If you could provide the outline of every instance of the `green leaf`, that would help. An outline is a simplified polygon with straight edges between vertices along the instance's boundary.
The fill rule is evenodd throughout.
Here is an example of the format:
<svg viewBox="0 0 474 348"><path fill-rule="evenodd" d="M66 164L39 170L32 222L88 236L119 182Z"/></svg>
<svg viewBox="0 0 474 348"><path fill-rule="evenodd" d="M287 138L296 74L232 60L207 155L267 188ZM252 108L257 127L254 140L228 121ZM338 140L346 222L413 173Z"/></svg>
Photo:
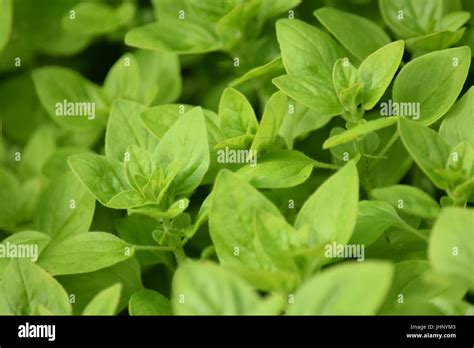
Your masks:
<svg viewBox="0 0 474 348"><path fill-rule="evenodd" d="M137 207L144 205L146 201L142 194L132 189L129 190L121 191L110 199L106 204L106 206L115 209L125 209Z"/></svg>
<svg viewBox="0 0 474 348"><path fill-rule="evenodd" d="M98 86L87 80L76 72L67 68L55 66L48 66L35 69L32 74L33 80L37 94L44 108L53 120L61 126L66 128L79 129L101 128L105 123L105 119L108 107L101 90Z"/></svg>
<svg viewBox="0 0 474 348"><path fill-rule="evenodd" d="M308 179L311 174L314 165L314 161L298 151L281 150L272 152L258 159L256 166L248 165L242 167L235 173L240 177L244 179L257 188L282 188L293 187L302 183Z"/></svg>
<svg viewBox="0 0 474 348"><path fill-rule="evenodd" d="M271 96L267 103L260 123L250 148L251 153L255 151L259 152L264 149L271 149L274 142L283 119L287 110L287 98L282 92L277 92Z"/></svg>
<svg viewBox="0 0 474 348"><path fill-rule="evenodd" d="M286 70L289 75L285 75L272 80L274 84L287 95L308 107L318 111L321 115L334 116L342 112L338 99L332 85L332 72L333 66L337 59L344 56L341 48L327 33L296 19L279 19L276 24L277 36Z"/></svg>
<svg viewBox="0 0 474 348"><path fill-rule="evenodd" d="M179 54L195 54L216 51L221 48L221 44L217 39L214 34L205 27L187 20L182 20L163 17L157 22L134 28L127 33L125 37L125 43L129 46L165 52L171 52Z"/></svg>
<svg viewBox="0 0 474 348"><path fill-rule="evenodd" d="M296 269L294 261L289 257L290 241L296 232L291 227L285 220L277 217L269 213L262 211L254 214L253 225L256 236L255 241L255 247L262 264L267 262L272 264L277 268L281 270L286 270L294 272ZM290 281L293 279L287 279Z"/></svg>
<svg viewBox="0 0 474 348"><path fill-rule="evenodd" d="M72 8L62 19L62 26L66 31L86 36L91 36L107 34L112 32L125 25L132 20L135 14L135 7L132 3L126 2L115 8L111 6L101 3L81 2ZM71 15L70 11L74 11L74 19Z"/></svg>
<svg viewBox="0 0 474 348"><path fill-rule="evenodd" d="M407 214L429 219L433 219L437 217L440 211L440 207L436 201L427 193L413 186L403 185L395 185L386 187L374 189L371 194L375 199L388 202L394 207L399 209L399 211Z"/></svg>
<svg viewBox="0 0 474 348"><path fill-rule="evenodd" d="M6 301L12 312L17 315L30 315L34 314L40 305L57 315L67 315L71 313L71 308L68 295L61 285L48 273L30 261L25 259L13 259L4 273L3 290Z"/></svg>
<svg viewBox="0 0 474 348"><path fill-rule="evenodd" d="M441 19L443 7L442 0L419 0L415 1L409 0L379 0L379 6L382 17L386 25L395 33L398 38L406 38L418 36L429 33L433 30L435 26Z"/></svg>
<svg viewBox="0 0 474 348"><path fill-rule="evenodd" d="M308 246L330 243L334 241L338 243L346 243L350 238L356 222L359 191L358 175L355 163L351 161L328 179L313 193L300 210L295 222L296 229L309 228ZM342 192L339 187L345 187Z"/></svg>
<svg viewBox="0 0 474 348"><path fill-rule="evenodd" d="M435 271L447 276L460 283L467 285L470 289L474 289L474 280L472 275L474 274L474 245L472 242L472 227L474 223L474 214L472 209L452 208L443 209L432 230L430 239L428 252L431 265Z"/></svg>
<svg viewBox="0 0 474 348"><path fill-rule="evenodd" d="M317 112L298 103L289 101L287 111L284 117L278 133L280 136L284 138L287 148L292 149L295 140L314 130L324 127L330 120L333 116L327 116L321 115Z"/></svg>
<svg viewBox="0 0 474 348"><path fill-rule="evenodd" d="M254 135L250 134L246 134L244 135L238 136L231 138L226 139L221 141L214 146L214 150L226 150L226 148L240 150L247 149L251 144L254 138ZM249 154L249 159L251 158Z"/></svg>
<svg viewBox="0 0 474 348"><path fill-rule="evenodd" d="M42 121L48 117L38 98L30 73L18 73L9 78L4 77L0 83L0 103L2 106L2 134L19 143L23 144L27 141L31 134L39 128Z"/></svg>
<svg viewBox="0 0 474 348"><path fill-rule="evenodd" d="M125 175L123 165L118 161L94 154L80 154L69 157L68 163L74 173L79 179L101 204L107 206L108 202L115 196L124 191L129 189Z"/></svg>
<svg viewBox="0 0 474 348"><path fill-rule="evenodd" d="M241 3L226 14L216 23L215 30L226 51L232 52L233 49L238 48L241 43L254 38L256 33L258 33L261 29L262 13L265 11L264 2L260 1L250 1Z"/></svg>
<svg viewBox="0 0 474 348"><path fill-rule="evenodd" d="M84 187L78 179L71 173L67 173L51 183L43 194L34 218L35 228L51 236L55 241L59 241L71 236L88 232L94 214L95 204L95 199Z"/></svg>
<svg viewBox="0 0 474 348"><path fill-rule="evenodd" d="M14 17L16 37L20 38L22 45L26 45L29 50L33 49L44 54L56 56L73 55L85 48L90 41L90 37L85 36L78 33L65 31L62 27L61 19L77 2L74 0L14 0ZM14 41L14 36L12 36L11 43ZM41 11L36 10L41 7Z"/></svg>
<svg viewBox="0 0 474 348"><path fill-rule="evenodd" d="M44 250L37 263L52 275L62 275L92 272L104 268L108 267L125 260L133 256L134 250L132 246L113 235L109 233L101 232L89 232L70 237L58 243L52 244Z"/></svg>
<svg viewBox="0 0 474 348"><path fill-rule="evenodd" d="M0 53L7 43L9 39L12 27L13 15L13 8L11 0L0 0Z"/></svg>
<svg viewBox="0 0 474 348"><path fill-rule="evenodd" d="M15 315L15 313L11 310L9 306L6 298L4 294L3 284L0 280L0 315L5 316Z"/></svg>
<svg viewBox="0 0 474 348"><path fill-rule="evenodd" d="M30 220L38 200L41 188L41 183L36 179L32 179L22 184L19 182L18 178L9 171L2 168L0 168L0 181L3 185L0 185L0 210L3 212L0 215L0 228L9 231L9 230L14 231L18 225L28 222Z"/></svg>
<svg viewBox="0 0 474 348"><path fill-rule="evenodd" d="M431 301L436 298L456 300L461 300L467 289L452 282L445 278L441 277L437 274L433 274L429 262L422 260L410 260L397 263L394 266L394 276L391 288L386 297L385 302L381 309L383 314L391 309L405 305L413 301Z"/></svg>
<svg viewBox="0 0 474 348"><path fill-rule="evenodd" d="M7 254L10 246L13 245L20 245L28 247L24 258L30 259L31 261L36 262L39 256L44 249L51 241L51 237L44 233L33 231L21 231L13 234L3 240L1 244L2 252L2 256L0 259L0 279L2 279L5 271L9 264L11 259L19 257L18 252L16 257L11 257L11 254ZM21 249L17 249L19 253Z"/></svg>
<svg viewBox="0 0 474 348"><path fill-rule="evenodd" d="M226 88L222 94L219 104L219 115L222 131L227 138L231 138L247 134L255 134L258 127L258 122L252 107L244 95L235 89L231 88Z"/></svg>
<svg viewBox="0 0 474 348"><path fill-rule="evenodd" d="M435 304L427 301L417 300L412 300L398 305L397 307L392 307L385 311L381 313L381 315L400 316L442 316L447 314Z"/></svg>
<svg viewBox="0 0 474 348"><path fill-rule="evenodd" d="M42 174L49 179L57 179L65 173L71 171L67 163L67 160L70 156L82 153L90 153L89 149L80 148L82 147L65 146L57 149L49 156L43 166L42 170Z"/></svg>
<svg viewBox="0 0 474 348"><path fill-rule="evenodd" d="M265 12L265 16L266 18L270 18L288 11L293 9L297 7L301 4L302 0L276 0L271 3L268 3L264 1L261 1L263 5Z"/></svg>
<svg viewBox="0 0 474 348"><path fill-rule="evenodd" d="M127 153L129 157L125 162L125 171L128 183L132 187L139 192L143 191L145 187L150 181L154 172L157 168L154 162L152 153L135 145L128 146Z"/></svg>
<svg viewBox="0 0 474 348"><path fill-rule="evenodd" d="M156 149L158 142L154 136L144 127L140 120L140 114L146 109L143 105L130 101L122 100L118 100L113 103L105 137L105 151L108 158L119 161L124 160L127 149L130 145L136 145L153 153Z"/></svg>
<svg viewBox="0 0 474 348"><path fill-rule="evenodd" d="M364 85L364 98L363 107L368 110L373 108L378 101L382 96L392 80L399 66L402 59L404 48L404 40L399 40L382 47L368 56L361 64L358 69L359 76Z"/></svg>
<svg viewBox="0 0 474 348"><path fill-rule="evenodd" d="M411 50L419 54L418 51L422 54L428 52L445 49L454 45L461 39L465 31L464 28L454 32L446 30L426 35L419 37L411 38L406 40L407 47Z"/></svg>
<svg viewBox="0 0 474 348"><path fill-rule="evenodd" d="M452 31L456 31L462 27L466 22L468 22L471 16L470 12L464 11L458 11L454 12L448 13L442 17L440 24L441 29Z"/></svg>
<svg viewBox="0 0 474 348"><path fill-rule="evenodd" d="M391 42L390 37L376 24L367 18L333 8L328 7L324 7L315 11L314 14L317 18L324 26L349 52L362 61L371 53L383 46Z"/></svg>
<svg viewBox="0 0 474 348"><path fill-rule="evenodd" d="M140 74L140 100L147 105L151 104L168 103L174 102L180 97L182 86L182 79L179 59L177 55L171 53L150 51L146 50L136 50L134 53L139 66Z"/></svg>
<svg viewBox="0 0 474 348"><path fill-rule="evenodd" d="M249 285L234 274L218 266L211 263L187 263L178 268L173 280L172 289L172 302L173 312L178 315L245 315L256 314L256 308L259 303L259 298L257 294Z"/></svg>
<svg viewBox="0 0 474 348"><path fill-rule="evenodd" d="M374 315L382 303L389 289L393 272L393 268L391 264L385 262L375 261L367 261L362 264L356 263L351 263L335 266L321 272L312 277L299 288L295 295L295 302L289 305L287 314L296 315Z"/></svg>
<svg viewBox="0 0 474 348"><path fill-rule="evenodd" d="M177 200L173 203L165 210L159 205L154 203L143 205L136 208L130 209L128 211L129 214L137 213L151 217L157 220L168 219L172 219L183 213L183 211L187 208L189 204L189 200L185 198Z"/></svg>
<svg viewBox="0 0 474 348"><path fill-rule="evenodd" d="M284 246L288 249L288 234L292 232L292 227L288 225L276 207L252 186L229 171L223 170L218 175L214 187L209 218L210 233L221 265L233 267L243 274L247 272L254 275L257 287L272 287L269 281L265 279L265 273L272 272L274 277L279 277L280 281L276 280L279 286L289 286L291 275L281 272L278 266L266 255L276 242L281 246L278 252L283 253ZM268 225L259 224L258 230L254 224L255 215L265 212Z"/></svg>
<svg viewBox="0 0 474 348"><path fill-rule="evenodd" d="M308 77L315 75L322 78L326 81L330 81L333 66L337 59L344 57L342 49L328 34L317 28L297 19L279 19L276 24L277 37L279 42L283 61L288 74L302 75ZM330 87L331 84L326 87Z"/></svg>
<svg viewBox="0 0 474 348"><path fill-rule="evenodd" d="M359 244L367 246L374 242L390 227L395 226L403 228L403 227L407 227L406 223L400 218L394 208L389 203L381 201L360 201L358 204L357 217L356 224L352 235L349 244Z"/></svg>
<svg viewBox="0 0 474 348"><path fill-rule="evenodd" d="M56 144L54 130L52 127L42 126L32 133L23 150L21 156L21 161L18 166L18 172L21 178L25 179L37 176L41 176L42 169L48 158L56 148Z"/></svg>
<svg viewBox="0 0 474 348"><path fill-rule="evenodd" d="M342 109L338 97L335 92L330 79L324 79L301 75L283 75L272 80L273 83L284 93L293 99L325 116L334 116L342 113Z"/></svg>
<svg viewBox="0 0 474 348"><path fill-rule="evenodd" d="M439 133L449 146L453 147L463 141L468 141L474 149L474 133L471 128L474 121L473 104L474 106L474 89L472 86L464 95L448 112L442 122L439 131Z"/></svg>
<svg viewBox="0 0 474 348"><path fill-rule="evenodd" d="M466 141L463 141L452 148L448 160L446 164L446 168L450 171L450 174L454 174L459 175L460 179L464 181L471 178L474 170L474 150L470 144Z"/></svg>
<svg viewBox="0 0 474 348"><path fill-rule="evenodd" d="M380 141L379 148L382 149L389 145L389 148L383 157L387 158L368 158L368 163L370 170L370 178L372 181L374 187L379 187L397 184L406 174L412 165L413 161L399 137L398 130L391 127L387 127L378 131L377 134Z"/></svg>
<svg viewBox="0 0 474 348"><path fill-rule="evenodd" d="M199 23L206 26L211 27L222 17L236 6L241 3L241 0L172 0L151 0L155 11L155 17L160 20L164 18L178 18L181 9L185 14L185 19L194 23Z"/></svg>
<svg viewBox="0 0 474 348"><path fill-rule="evenodd" d="M181 116L186 112L192 109L192 106L184 104L169 104L167 105L158 105L147 109L140 114L140 118L145 127L158 139L162 139L167 131L176 121Z"/></svg>
<svg viewBox="0 0 474 348"><path fill-rule="evenodd" d="M432 52L415 59L405 65L395 79L393 90L393 101L397 103L419 103L420 107L420 121L429 126L445 114L454 103L460 92L468 74L470 63L470 48L465 46L463 47L455 48Z"/></svg>
<svg viewBox="0 0 474 348"><path fill-rule="evenodd" d="M361 112L358 106L362 103L362 101L364 94L364 83L357 83L344 89L340 92L338 96L341 104L344 108L344 112L350 115L357 115Z"/></svg>
<svg viewBox="0 0 474 348"><path fill-rule="evenodd" d="M166 105L160 105L149 108L140 115L141 120L145 126L153 135L159 139L162 139L167 130L175 123L177 119L194 107L186 104L168 104ZM220 128L218 116L213 112L209 110L203 109L208 137L209 147L213 148L215 144L224 139L225 137Z"/></svg>
<svg viewBox="0 0 474 348"><path fill-rule="evenodd" d="M333 84L337 94L339 95L341 91L359 82L359 78L357 70L348 60L347 57L343 59L338 59L335 63L332 72L332 78Z"/></svg>
<svg viewBox="0 0 474 348"><path fill-rule="evenodd" d="M361 123L354 127L342 133L332 136L325 141L323 145L324 149L330 148L342 144L344 144L360 137L362 137L370 133L397 123L398 117L385 117Z"/></svg>
<svg viewBox="0 0 474 348"><path fill-rule="evenodd" d="M167 316L172 314L171 304L169 300L158 292L151 290L147 289L143 289L135 293L130 297L129 306L129 314L133 316Z"/></svg>
<svg viewBox="0 0 474 348"><path fill-rule="evenodd" d="M115 221L115 226L121 239L131 244L137 245L156 246L156 241L154 240L151 232L161 227L160 223L154 219L143 215L133 214ZM135 250L135 258L144 266L162 263L169 267L174 267L175 259L171 252L166 251L144 250Z"/></svg>
<svg viewBox="0 0 474 348"><path fill-rule="evenodd" d="M408 120L403 117L399 119L399 130L401 138L406 148L417 164L436 186L442 189L448 187L448 183L443 175L440 174L437 170L445 167L449 154L449 147L444 141L436 132L417 122Z"/></svg>
<svg viewBox="0 0 474 348"><path fill-rule="evenodd" d="M92 272L72 275L57 276L58 281L62 284L69 294L75 294L75 302L73 305L73 313L76 315L81 315L86 306L103 290L113 285L118 283L122 284L122 290L119 304L117 308L117 312L122 311L126 306L131 295L139 290L143 289L141 278L140 267L139 263L133 258L131 258L107 268Z"/></svg>
<svg viewBox="0 0 474 348"><path fill-rule="evenodd" d="M102 291L98 294L92 299L84 310L82 315L89 316L94 316L117 315L117 308L119 304L121 291L122 291L122 284L118 283Z"/></svg>
<svg viewBox="0 0 474 348"><path fill-rule="evenodd" d="M140 73L138 62L132 53L126 53L117 60L108 73L104 82L104 90L105 94L110 101L121 98L132 100L137 100L139 95Z"/></svg>
<svg viewBox="0 0 474 348"><path fill-rule="evenodd" d="M196 107L186 113L177 120L166 133L159 143L155 155L157 163L165 169L165 171L169 170L174 163L178 162L181 167L173 182L174 193L177 195L191 192L199 185L209 166L210 160L205 122L203 112L200 107Z"/></svg>
<svg viewBox="0 0 474 348"><path fill-rule="evenodd" d="M284 67L283 62L280 55L278 57L263 65L249 70L243 75L231 81L229 84L230 87L234 87L254 79L263 77L269 75L280 75L284 73Z"/></svg>

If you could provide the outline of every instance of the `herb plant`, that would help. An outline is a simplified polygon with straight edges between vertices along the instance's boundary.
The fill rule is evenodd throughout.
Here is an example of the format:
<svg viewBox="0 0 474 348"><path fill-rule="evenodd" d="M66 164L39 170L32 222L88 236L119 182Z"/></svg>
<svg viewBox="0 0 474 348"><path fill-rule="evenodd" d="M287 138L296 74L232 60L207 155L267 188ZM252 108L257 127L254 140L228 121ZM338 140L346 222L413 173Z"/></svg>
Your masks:
<svg viewBox="0 0 474 348"><path fill-rule="evenodd" d="M342 1L262 0L95 0L0 0L0 106L2 143L0 173L0 315L182 315L461 315L474 313L474 119L472 0L352 0Z"/></svg>

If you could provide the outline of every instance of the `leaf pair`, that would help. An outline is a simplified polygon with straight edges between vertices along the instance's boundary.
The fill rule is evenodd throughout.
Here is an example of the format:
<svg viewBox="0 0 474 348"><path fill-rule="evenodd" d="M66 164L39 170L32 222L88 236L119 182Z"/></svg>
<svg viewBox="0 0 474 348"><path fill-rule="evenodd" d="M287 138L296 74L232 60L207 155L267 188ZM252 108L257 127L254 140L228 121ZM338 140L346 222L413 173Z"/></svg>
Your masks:
<svg viewBox="0 0 474 348"><path fill-rule="evenodd" d="M3 213L0 216L0 228L6 231L14 231L20 228L30 220L34 214L34 210L41 193L41 181L36 178L31 179L21 183L15 175L8 170L0 168L0 182L2 182L2 186L0 192L0 208Z"/></svg>
<svg viewBox="0 0 474 348"><path fill-rule="evenodd" d="M276 207L260 193L247 183L228 171L221 172L216 181L212 196L212 202L209 216L210 232L219 259L222 264L236 269L259 288L291 288L298 284L294 274L296 265L292 255L297 251L321 247L326 243L332 242L345 243L350 239L355 223L357 211L358 191L357 169L351 161L347 166L343 168L321 186L305 203L296 220L294 228L287 223ZM335 189L343 183L347 188L344 195L334 196ZM286 255L283 259L280 255Z"/></svg>
<svg viewBox="0 0 474 348"><path fill-rule="evenodd" d="M333 116L339 114L348 114L347 118L356 120L360 117L359 104L365 109L372 109L383 94L390 83L400 63L403 52L403 41L398 41L387 45L370 54L357 69L346 59L337 59L343 55L342 49L325 33L302 22L291 20L280 20L277 24L277 33L286 70L290 74L274 79L274 83L286 94L307 106L317 111L322 116ZM337 140L325 143L324 148L331 147L351 140L364 135L370 132L393 124L395 120L383 121L369 121L367 126L357 128L351 133L338 136Z"/></svg>
<svg viewBox="0 0 474 348"><path fill-rule="evenodd" d="M216 2L212 0L173 1L165 0L154 2L157 18L157 22L130 30L125 37L125 44L136 47L180 54L192 54L209 52L221 50L231 51L248 39L254 38L261 31L263 23L266 19L286 11L299 4L299 0L281 0L270 6L264 1L258 0L243 2L236 0Z"/></svg>
<svg viewBox="0 0 474 348"><path fill-rule="evenodd" d="M421 315L446 314L440 304L443 301L451 301L459 303L466 292L466 287L461 284L454 282L449 278L434 272L429 262L424 260L409 260L396 263L394 266L394 275L391 288L379 313L383 315L403 315L416 314Z"/></svg>
<svg viewBox="0 0 474 348"><path fill-rule="evenodd" d="M442 0L424 0L420 1L402 0L379 0L379 6L384 22L398 38L405 39L410 50L422 53L448 48L458 42L461 38L464 32L464 28L460 29L470 18L469 12L459 11L444 13L444 4Z"/></svg>
<svg viewBox="0 0 474 348"><path fill-rule="evenodd" d="M227 147L240 149L247 148L250 144L250 153L271 149L281 125L287 109L287 98L281 93L277 92L270 97L265 107L260 124L258 122L254 110L244 95L232 88L226 88L221 97L218 110L220 125L220 129L225 139L216 144L216 148L221 149Z"/></svg>
<svg viewBox="0 0 474 348"><path fill-rule="evenodd" d="M404 119L400 119L399 126L399 130L401 138L408 151L417 164L436 186L449 191L454 189L453 196L464 196L463 200L466 200L473 187L468 183L472 180L474 153L471 144L465 141L461 142L452 148L447 143L439 134L423 125L422 124ZM454 188L463 186L464 183L467 186L460 192ZM458 136L450 136L450 141L459 140ZM453 122L452 119L448 122Z"/></svg>
<svg viewBox="0 0 474 348"><path fill-rule="evenodd" d="M142 102L147 105L153 102L172 102L178 97L181 91L181 79L177 57L171 54L142 51L138 50L135 54L127 53L120 57L107 74L103 89L89 81L76 72L66 68L52 66L35 69L32 75L36 91L43 106L53 120L63 127L79 131L101 131L105 125L110 106L115 100L123 98L128 100Z"/></svg>
<svg viewBox="0 0 474 348"><path fill-rule="evenodd" d="M104 205L117 209L133 208L150 204L160 204L168 195L172 200L175 196L188 194L198 186L205 174L209 165L209 153L203 113L200 108L193 109L179 118L167 132L160 142L143 126L140 120L140 114L146 109L139 104L126 101L117 101L114 105L106 133L106 156L87 154L72 156L68 161L72 169L94 196ZM134 135L130 141L130 134ZM121 161L125 160L125 166Z"/></svg>
<svg viewBox="0 0 474 348"><path fill-rule="evenodd" d="M443 209L432 230L428 251L429 259L434 270L450 278L472 290L474 287L474 280L472 276L474 272L473 266L474 264L474 249L472 241L472 229L474 222L474 213L472 209L466 209L450 207Z"/></svg>
<svg viewBox="0 0 474 348"><path fill-rule="evenodd" d="M371 261L364 264L347 264L334 267L317 274L307 281L294 293L289 294L287 299L274 295L269 295L262 299L245 281L227 270L209 263L189 263L179 267L173 280L173 297L172 302L174 313L184 315L273 315L278 314L285 310L287 315L372 315L376 313L389 289L392 275L392 267L389 263ZM369 291L372 296L366 296Z"/></svg>
<svg viewBox="0 0 474 348"><path fill-rule="evenodd" d="M68 293L64 289L50 274L30 261L22 259L16 259L11 262L5 272L5 278L0 284L0 313L3 315L69 315L72 311ZM83 311L83 315L116 315L122 287L119 283L113 286L104 290L98 294L91 300Z"/></svg>
<svg viewBox="0 0 474 348"><path fill-rule="evenodd" d="M418 112L404 115L398 113L398 116L411 117L425 125L429 125L435 122L445 114L453 104L461 90L467 75L470 63L470 51L468 47L460 47L427 54L412 61L405 65L395 79L393 90L393 103L401 106L418 105ZM396 118L389 117L361 123L343 133L329 138L324 144L323 148L328 148L351 141L374 131L395 124ZM413 153L425 150L417 149L414 142L421 143L415 139L421 136L413 131L410 136L401 134L405 144L411 141L412 145L407 145L407 149L420 160L414 159L418 162L436 162L436 168L444 168L447 158L445 146L439 141L431 142L437 150L429 154L430 151L426 150L423 155L417 156ZM439 151L443 152L441 156L444 160L427 160L427 158L435 156ZM460 105L460 113L465 114L468 107L465 100ZM423 134L427 134L422 127L418 127ZM438 186L442 184L439 177L437 181ZM365 60L359 68L359 73L364 64ZM460 116L460 119L464 119L468 116ZM430 174L431 180L436 174ZM458 143L463 140L457 137ZM383 48L373 54L374 55L385 48ZM410 122L403 122L404 126Z"/></svg>

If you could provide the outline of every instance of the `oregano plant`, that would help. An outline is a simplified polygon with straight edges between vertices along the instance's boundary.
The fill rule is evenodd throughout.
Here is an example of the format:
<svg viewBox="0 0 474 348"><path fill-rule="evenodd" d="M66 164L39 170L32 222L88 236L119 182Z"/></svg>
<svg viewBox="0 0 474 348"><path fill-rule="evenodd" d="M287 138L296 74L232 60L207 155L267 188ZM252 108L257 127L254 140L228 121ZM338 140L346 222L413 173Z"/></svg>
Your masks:
<svg viewBox="0 0 474 348"><path fill-rule="evenodd" d="M473 26L471 1L419 0L339 1L281 0L192 0L100 1L0 0L0 315L119 315L142 316L198 315L468 315L474 314L474 99L472 59Z"/></svg>

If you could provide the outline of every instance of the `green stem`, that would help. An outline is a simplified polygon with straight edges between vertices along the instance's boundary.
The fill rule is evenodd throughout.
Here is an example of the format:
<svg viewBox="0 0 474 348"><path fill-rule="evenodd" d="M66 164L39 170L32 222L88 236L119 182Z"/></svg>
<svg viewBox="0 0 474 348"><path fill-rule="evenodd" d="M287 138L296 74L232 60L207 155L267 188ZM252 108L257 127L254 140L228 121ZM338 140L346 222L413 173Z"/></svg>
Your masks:
<svg viewBox="0 0 474 348"><path fill-rule="evenodd" d="M474 189L474 178L471 179L463 183L455 188L453 193L453 197L454 199L461 196L464 193Z"/></svg>
<svg viewBox="0 0 474 348"><path fill-rule="evenodd" d="M363 148L362 143L359 139L355 141L356 148L360 155L361 156L358 165L359 170L362 171L361 165L362 166L366 167L363 169L365 169L361 176L361 184L368 196L370 196L370 194L372 190L372 185L371 185L369 177L368 178L369 168L368 161L363 154Z"/></svg>
<svg viewBox="0 0 474 348"><path fill-rule="evenodd" d="M381 158L379 157L383 157L393 145L398 138L399 136L398 130L395 131L395 132L384 147L376 156L377 157L372 163L371 168L373 168L378 162Z"/></svg>
<svg viewBox="0 0 474 348"><path fill-rule="evenodd" d="M133 245L133 246L135 250L148 251L173 251L174 249L170 247L164 246L151 246L137 245Z"/></svg>
<svg viewBox="0 0 474 348"><path fill-rule="evenodd" d="M185 253L183 248L181 247L177 247L174 251L175 257L178 264L179 265L180 265L185 261L187 260L187 257Z"/></svg>
<svg viewBox="0 0 474 348"><path fill-rule="evenodd" d="M420 238L428 242L429 240L429 238L428 237L424 235L416 229L411 226L407 224L405 227L405 229L409 232L413 233L414 234Z"/></svg>
<svg viewBox="0 0 474 348"><path fill-rule="evenodd" d="M315 168L319 168L335 170L339 170L341 167L336 165L327 163L321 162L314 160L313 161L313 167Z"/></svg>

